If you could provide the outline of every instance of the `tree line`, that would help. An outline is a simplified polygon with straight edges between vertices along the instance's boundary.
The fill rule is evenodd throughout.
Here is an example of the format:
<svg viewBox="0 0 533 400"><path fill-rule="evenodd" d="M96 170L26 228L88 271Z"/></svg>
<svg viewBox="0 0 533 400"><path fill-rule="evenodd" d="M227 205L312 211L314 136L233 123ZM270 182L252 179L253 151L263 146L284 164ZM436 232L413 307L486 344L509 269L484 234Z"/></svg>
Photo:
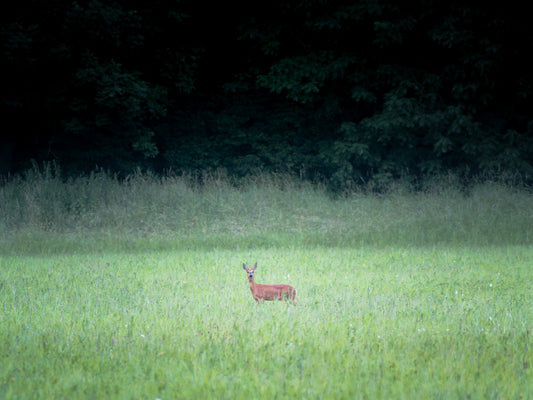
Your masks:
<svg viewBox="0 0 533 400"><path fill-rule="evenodd" d="M415 176L436 174L451 170L466 174L506 171L519 174L528 181L533 177L533 60L533 31L526 11L503 4L471 5L460 1L416 0L397 2L390 0L339 1L307 0L203 4L193 0L167 0L143 1L58 0L21 2L2 6L1 50L2 88L0 98L4 112L4 134L0 142L0 174L22 171L32 161L57 160L68 173L79 174L99 167L125 173L137 167L158 172L225 168L233 176L265 171L279 171L326 179L336 188L350 182L393 179L404 174Z"/></svg>

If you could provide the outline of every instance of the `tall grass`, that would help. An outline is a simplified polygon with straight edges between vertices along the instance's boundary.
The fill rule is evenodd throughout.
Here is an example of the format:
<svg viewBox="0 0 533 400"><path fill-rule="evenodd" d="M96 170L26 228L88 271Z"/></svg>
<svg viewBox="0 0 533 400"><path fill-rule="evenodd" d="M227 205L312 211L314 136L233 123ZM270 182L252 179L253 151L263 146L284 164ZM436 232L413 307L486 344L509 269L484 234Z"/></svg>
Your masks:
<svg viewBox="0 0 533 400"><path fill-rule="evenodd" d="M200 246L232 247L236 244L289 246L300 245L351 246L374 245L430 246L442 243L468 245L533 244L533 197L530 190L495 181L486 181L472 185L466 191L451 177L434 181L423 189L415 191L405 184L392 187L385 193L378 194L361 190L335 197L322 186L300 181L285 175L260 175L236 182L222 174L155 176L149 173L137 172L122 180L103 171L75 178L63 179L56 166L46 165L4 182L0 188L0 250L15 251L33 246L35 251L60 251L77 248L81 251L113 246L129 250L150 248L150 237L154 246L167 249Z"/></svg>

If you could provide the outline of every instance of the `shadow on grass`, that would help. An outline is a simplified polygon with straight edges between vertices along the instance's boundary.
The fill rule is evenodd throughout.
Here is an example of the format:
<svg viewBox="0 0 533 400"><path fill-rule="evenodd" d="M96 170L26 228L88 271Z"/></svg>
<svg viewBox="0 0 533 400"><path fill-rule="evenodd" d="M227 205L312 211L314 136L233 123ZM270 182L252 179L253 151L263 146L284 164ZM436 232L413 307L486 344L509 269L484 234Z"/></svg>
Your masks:
<svg viewBox="0 0 533 400"><path fill-rule="evenodd" d="M210 235L191 235L187 236L154 234L146 235L132 235L105 233L74 234L58 233L19 233L0 241L0 254L5 256L20 255L35 256L65 254L86 254L102 252L110 253L134 253L194 250L213 250L218 249L239 251L248 249L265 248L310 248L323 247L327 248L396 247L433 247L437 246L466 247L533 245L533 239L527 236L509 235L496 236L472 235L466 232L454 236L414 231L409 234L396 232L367 232L338 235L307 234L299 233L268 233L237 236L228 234Z"/></svg>

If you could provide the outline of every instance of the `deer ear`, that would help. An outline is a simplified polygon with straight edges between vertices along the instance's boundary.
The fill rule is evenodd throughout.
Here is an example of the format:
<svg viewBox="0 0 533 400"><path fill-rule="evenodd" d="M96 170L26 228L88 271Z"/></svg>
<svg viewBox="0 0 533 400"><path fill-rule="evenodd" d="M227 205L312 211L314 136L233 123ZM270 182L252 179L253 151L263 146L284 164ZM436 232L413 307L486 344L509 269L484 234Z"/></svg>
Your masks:
<svg viewBox="0 0 533 400"><path fill-rule="evenodd" d="M253 267L254 271L257 267L257 262L256 262Z"/></svg>
<svg viewBox="0 0 533 400"><path fill-rule="evenodd" d="M246 271L247 267L243 262L243 269L245 269Z"/></svg>

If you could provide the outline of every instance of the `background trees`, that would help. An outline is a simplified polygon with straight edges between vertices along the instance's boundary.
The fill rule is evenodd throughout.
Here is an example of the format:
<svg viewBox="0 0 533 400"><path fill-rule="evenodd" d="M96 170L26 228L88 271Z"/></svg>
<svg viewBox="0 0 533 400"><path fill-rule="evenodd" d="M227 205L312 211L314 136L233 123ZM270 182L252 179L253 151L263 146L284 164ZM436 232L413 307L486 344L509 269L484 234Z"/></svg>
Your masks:
<svg viewBox="0 0 533 400"><path fill-rule="evenodd" d="M523 10L502 6L471 6L462 2L412 0L399 5L392 1L272 1L261 4L221 4L209 7L192 1L57 1L13 5L1 15L2 104L6 134L2 140L1 173L25 168L29 160L58 160L67 172L76 173L99 166L126 173L136 166L157 171L224 167L229 173L241 175L259 170L294 171L309 177L319 174L338 188L350 181L393 178L401 174L423 175L450 170L477 173L488 170L518 172L526 179L531 179L533 168L533 114L530 107L533 88L532 30Z"/></svg>

